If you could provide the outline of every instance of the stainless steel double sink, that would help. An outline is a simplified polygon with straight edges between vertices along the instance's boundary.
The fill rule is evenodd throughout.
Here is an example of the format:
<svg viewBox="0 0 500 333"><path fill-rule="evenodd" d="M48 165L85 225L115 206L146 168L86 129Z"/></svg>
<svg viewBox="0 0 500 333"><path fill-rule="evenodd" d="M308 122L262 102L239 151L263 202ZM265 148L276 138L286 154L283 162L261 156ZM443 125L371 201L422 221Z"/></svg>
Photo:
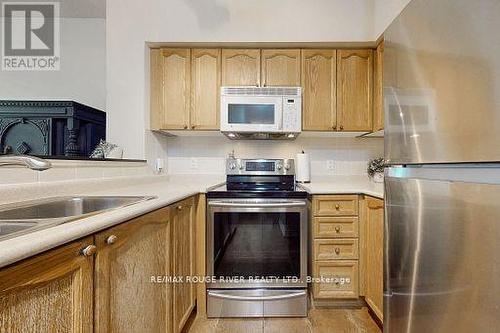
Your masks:
<svg viewBox="0 0 500 333"><path fill-rule="evenodd" d="M154 196L68 196L66 197L54 197L31 201L2 205L0 205L0 241L54 226L108 211L124 207L155 198Z"/></svg>

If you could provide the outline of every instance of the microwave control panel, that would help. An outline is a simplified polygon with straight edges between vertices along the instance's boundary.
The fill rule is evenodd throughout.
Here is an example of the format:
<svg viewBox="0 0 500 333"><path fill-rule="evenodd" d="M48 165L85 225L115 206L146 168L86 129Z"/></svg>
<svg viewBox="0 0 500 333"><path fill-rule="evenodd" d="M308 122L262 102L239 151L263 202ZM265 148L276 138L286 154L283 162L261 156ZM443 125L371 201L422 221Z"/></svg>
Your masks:
<svg viewBox="0 0 500 333"><path fill-rule="evenodd" d="M291 97L283 96L283 131L288 132L301 132L301 122L302 124L301 115L301 97L295 96Z"/></svg>

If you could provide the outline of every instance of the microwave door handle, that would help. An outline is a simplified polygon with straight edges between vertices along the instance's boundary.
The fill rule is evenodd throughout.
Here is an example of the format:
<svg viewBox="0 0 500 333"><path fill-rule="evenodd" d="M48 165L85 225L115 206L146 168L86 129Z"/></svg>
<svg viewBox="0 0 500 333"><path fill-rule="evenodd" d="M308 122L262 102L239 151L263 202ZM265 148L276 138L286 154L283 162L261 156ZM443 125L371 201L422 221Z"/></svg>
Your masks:
<svg viewBox="0 0 500 333"><path fill-rule="evenodd" d="M306 205L306 203L304 202L300 202L278 203L241 203L229 202L213 201L208 203L209 206L218 207L252 207L265 208L270 207L274 208L287 207L302 207Z"/></svg>

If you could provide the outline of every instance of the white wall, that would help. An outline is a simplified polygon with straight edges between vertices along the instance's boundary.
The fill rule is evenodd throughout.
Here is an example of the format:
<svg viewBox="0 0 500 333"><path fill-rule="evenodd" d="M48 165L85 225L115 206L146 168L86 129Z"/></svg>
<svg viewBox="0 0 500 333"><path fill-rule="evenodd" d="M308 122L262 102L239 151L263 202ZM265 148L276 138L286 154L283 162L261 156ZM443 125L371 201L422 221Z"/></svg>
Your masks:
<svg viewBox="0 0 500 333"><path fill-rule="evenodd" d="M400 13L404 8L411 0L373 0L373 40L378 39L390 24Z"/></svg>
<svg viewBox="0 0 500 333"><path fill-rule="evenodd" d="M303 150L310 155L312 177L335 175L366 175L366 164L369 159L383 156L383 140L378 138L363 139L351 138L311 138L300 136L294 141L233 141L221 136L222 137L176 137L168 140L168 174L225 174L225 159L230 152L234 151L236 157L245 158L294 158L297 153ZM334 170L327 169L327 160L334 160Z"/></svg>
<svg viewBox="0 0 500 333"><path fill-rule="evenodd" d="M145 130L149 121L148 116L148 90L147 86L148 70L146 42L262 42L267 41L294 42L352 42L373 40L373 0L318 0L309 2L301 0L155 0L107 0L106 36L107 54L106 68L107 84L108 139L124 147L125 157L141 158L146 156L145 145Z"/></svg>
<svg viewBox="0 0 500 333"><path fill-rule="evenodd" d="M29 99L34 100L39 99L44 100L53 99L74 100L105 111L106 104L106 82L105 78L106 56L105 32L106 24L104 18L60 18L61 57L60 71L0 71L0 99Z"/></svg>

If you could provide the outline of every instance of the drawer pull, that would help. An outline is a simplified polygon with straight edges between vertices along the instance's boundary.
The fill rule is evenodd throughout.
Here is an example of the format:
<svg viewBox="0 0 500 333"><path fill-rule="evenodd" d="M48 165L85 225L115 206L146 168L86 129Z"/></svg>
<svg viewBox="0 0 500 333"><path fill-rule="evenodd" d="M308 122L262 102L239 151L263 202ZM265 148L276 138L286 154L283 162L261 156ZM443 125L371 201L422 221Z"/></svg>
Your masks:
<svg viewBox="0 0 500 333"><path fill-rule="evenodd" d="M97 250L97 247L94 245L88 245L88 246L84 248L81 250L81 254L84 256L89 257L95 254Z"/></svg>
<svg viewBox="0 0 500 333"><path fill-rule="evenodd" d="M336 204L335 207L336 210L339 210L340 209L340 205L338 204Z"/></svg>
<svg viewBox="0 0 500 333"><path fill-rule="evenodd" d="M340 248L336 247L338 248L334 248L336 249L334 250L337 255L341 254L340 253Z"/></svg>
<svg viewBox="0 0 500 333"><path fill-rule="evenodd" d="M109 235L111 236L107 237L106 242L109 246L110 245L114 244L117 240L117 236L115 235Z"/></svg>
<svg viewBox="0 0 500 333"><path fill-rule="evenodd" d="M341 229L338 225L336 228L335 226L335 231L336 233L340 233Z"/></svg>
<svg viewBox="0 0 500 333"><path fill-rule="evenodd" d="M183 209L183 207L184 206L180 205L176 207L178 209L176 210L180 210L179 211Z"/></svg>

